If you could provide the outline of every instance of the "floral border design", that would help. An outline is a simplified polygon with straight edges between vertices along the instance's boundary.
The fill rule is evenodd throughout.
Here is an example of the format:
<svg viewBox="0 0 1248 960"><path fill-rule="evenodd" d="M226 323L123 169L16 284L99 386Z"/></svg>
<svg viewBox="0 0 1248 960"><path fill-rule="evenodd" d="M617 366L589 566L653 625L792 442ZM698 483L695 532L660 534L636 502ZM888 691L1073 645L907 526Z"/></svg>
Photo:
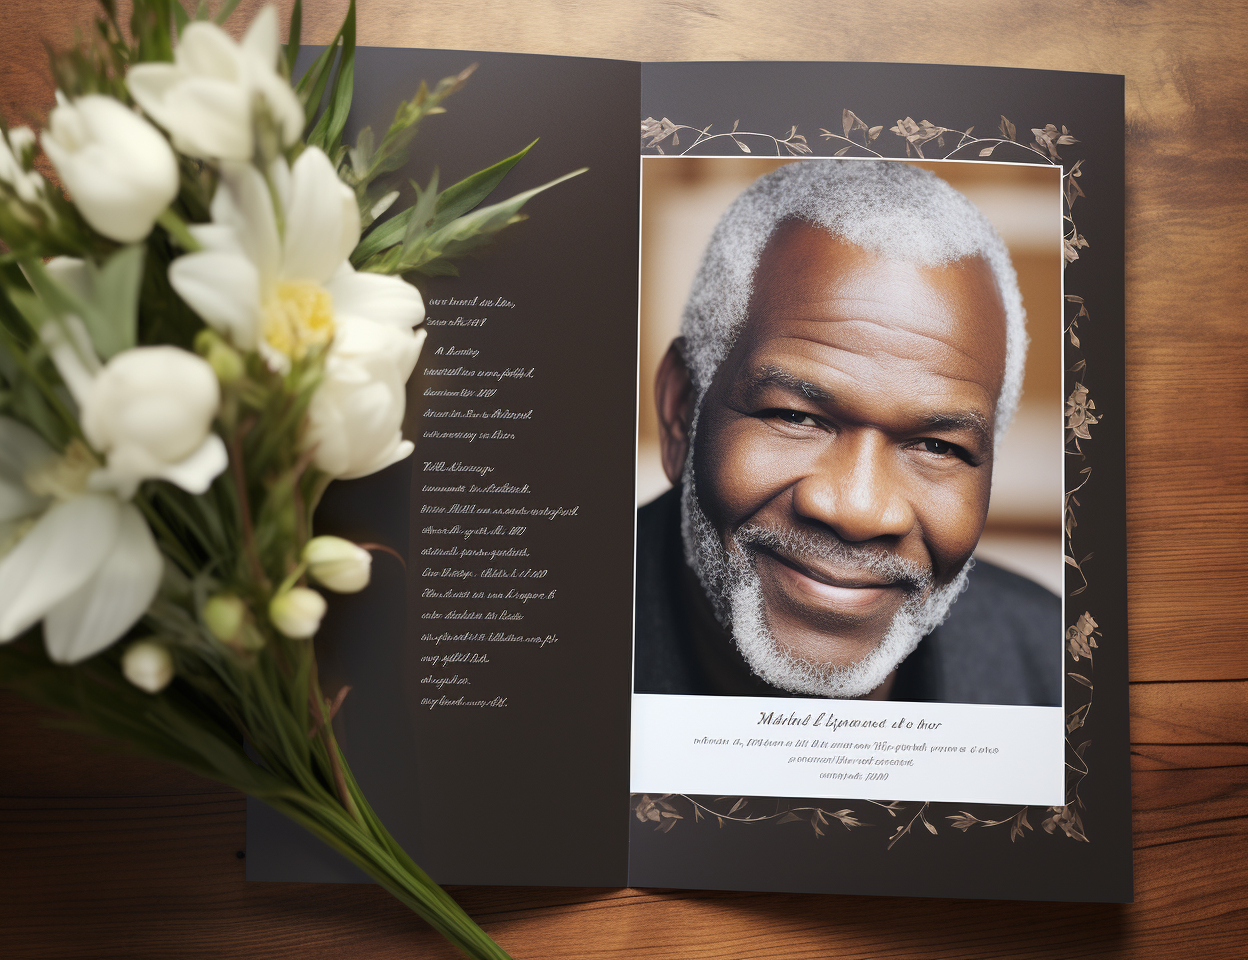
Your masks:
<svg viewBox="0 0 1248 960"><path fill-rule="evenodd" d="M888 160L884 146L893 145L895 155L929 160L986 159L998 151L1022 154L1022 161L1062 166L1064 266L1076 261L1090 244L1078 230L1073 212L1077 199L1086 196L1081 185L1083 158L1067 164L1057 150L1080 143L1067 127L1050 123L1030 129L1032 140L1019 139L1016 125L1001 114L995 136L975 136L973 125L964 131L906 117L887 129L899 139L880 141L884 124L870 125L847 108L842 111L841 134L820 127L818 138L829 144L842 144L831 156L869 156ZM676 794L632 794L630 809L639 822L654 822L656 831L667 833L682 819L749 824L806 822L820 838L834 821L846 830L869 826L850 806L836 810L804 800L734 796L713 798ZM1089 842L1080 813L1087 809L1078 789L1092 771L1085 758L1092 739L1087 737L1094 693L1094 655L1101 633L1090 611L1085 609L1065 631L1066 650L1074 669L1067 669L1067 704L1080 704L1066 714L1067 779L1066 804L1047 808L1040 828L1050 835L1060 831L1073 841ZM973 828L1007 827L1011 843L1033 830L1027 805L999 816L982 809L983 817L950 803L883 801L859 801L887 813L894 827L885 847L890 850L919 824L931 835L939 835L937 821L965 834ZM641 147L662 154L679 147L682 131L690 141L674 155L685 156L706 143L727 139L744 154L752 154L751 142L762 141L775 155L797 158L816 155L807 139L794 124L784 136L740 130L738 121L726 132L648 117L641 122ZM1087 368L1078 327L1092 321L1083 297L1065 293L1066 371L1074 382L1063 411L1066 456L1084 460L1092 429L1102 420L1086 384ZM1073 543L1081 503L1076 495L1092 480L1092 466L1080 468L1077 483L1064 494L1063 530L1068 598L1084 593L1090 585L1084 565L1094 556L1091 551L1076 561ZM1073 738L1080 729L1086 734L1077 744ZM1083 581L1071 589L1076 575Z"/></svg>

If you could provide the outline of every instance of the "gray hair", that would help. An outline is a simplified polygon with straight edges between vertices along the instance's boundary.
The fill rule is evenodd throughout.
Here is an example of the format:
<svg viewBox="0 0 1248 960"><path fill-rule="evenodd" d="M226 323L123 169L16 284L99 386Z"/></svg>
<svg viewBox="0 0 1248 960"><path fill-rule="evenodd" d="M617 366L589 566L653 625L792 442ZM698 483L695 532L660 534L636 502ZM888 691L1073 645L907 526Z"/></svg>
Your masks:
<svg viewBox="0 0 1248 960"><path fill-rule="evenodd" d="M758 179L731 204L720 220L705 251L683 314L681 331L686 340L686 359L692 376L698 409L716 372L732 348L746 320L754 273L765 245L781 221L792 219L805 221L870 252L891 259L933 267L980 255L989 264L1006 313L1005 370L995 416L995 438L998 445L1012 420L1020 398L1028 337L1017 277L1004 242L990 222L967 198L929 171L896 161L812 159L791 162Z"/></svg>

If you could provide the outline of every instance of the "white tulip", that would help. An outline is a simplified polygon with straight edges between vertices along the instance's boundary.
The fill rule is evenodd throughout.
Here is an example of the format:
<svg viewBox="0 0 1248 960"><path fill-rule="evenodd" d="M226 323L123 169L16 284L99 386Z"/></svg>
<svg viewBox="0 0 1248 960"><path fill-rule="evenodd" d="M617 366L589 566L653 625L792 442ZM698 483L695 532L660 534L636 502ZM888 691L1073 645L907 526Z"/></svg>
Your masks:
<svg viewBox="0 0 1248 960"><path fill-rule="evenodd" d="M10 185L22 201L33 204L43 198L44 180L37 172L27 170L23 164L23 157L26 152L35 142L35 136L30 128L22 126L9 129L7 138L0 134L0 181Z"/></svg>
<svg viewBox="0 0 1248 960"><path fill-rule="evenodd" d="M111 494L87 492L87 479L96 464L80 442L58 457L39 437L18 422L0 416L0 531L8 530L0 544L0 642L12 640L42 619L48 655L57 662L74 663L105 649L126 632L145 612L159 588L163 567L160 552L138 509Z"/></svg>
<svg viewBox="0 0 1248 960"><path fill-rule="evenodd" d="M409 331L365 320L355 320L343 325L326 361L323 379L309 406L305 448L315 448L314 461L319 469L337 478L345 479L367 476L409 456L415 445L402 438L401 429L405 414L406 382L417 362L425 331Z"/></svg>
<svg viewBox="0 0 1248 960"><path fill-rule="evenodd" d="M254 151L255 109L258 103L275 123L284 147L297 141L305 124L304 110L288 81L276 71L280 48L277 17L274 7L267 7L253 20L240 45L215 24L203 21L192 22L183 31L172 63L141 63L130 68L126 82L132 96L142 109L169 133L177 149L201 159L251 161Z"/></svg>
<svg viewBox="0 0 1248 960"><path fill-rule="evenodd" d="M71 102L57 91L58 106L52 110L42 145L83 217L98 233L124 244L145 239L159 215L169 206L179 191L179 177L176 159L167 141L151 124L116 100L108 96L88 95Z"/></svg>
<svg viewBox="0 0 1248 960"><path fill-rule="evenodd" d="M318 629L327 609L326 601L318 592L305 587L294 587L273 598L269 606L269 615L272 622L279 632L292 639L306 639L312 637Z"/></svg>
<svg viewBox="0 0 1248 960"><path fill-rule="evenodd" d="M311 576L325 587L339 593L356 593L369 584L372 558L368 551L345 539L332 536L317 536L308 541L303 552L303 559Z"/></svg>
<svg viewBox="0 0 1248 960"><path fill-rule="evenodd" d="M123 675L135 686L151 694L158 693L168 685L174 674L172 658L168 650L161 644L151 641L139 641L130 645L123 655L121 663Z"/></svg>
<svg viewBox="0 0 1248 960"><path fill-rule="evenodd" d="M115 355L94 378L81 402L81 421L84 433L94 448L107 456L107 465L94 483L116 488L122 497L129 497L144 479L165 479L194 494L203 493L229 463L224 443L211 429L219 404L219 382L209 363L194 354L172 346L135 347Z"/></svg>

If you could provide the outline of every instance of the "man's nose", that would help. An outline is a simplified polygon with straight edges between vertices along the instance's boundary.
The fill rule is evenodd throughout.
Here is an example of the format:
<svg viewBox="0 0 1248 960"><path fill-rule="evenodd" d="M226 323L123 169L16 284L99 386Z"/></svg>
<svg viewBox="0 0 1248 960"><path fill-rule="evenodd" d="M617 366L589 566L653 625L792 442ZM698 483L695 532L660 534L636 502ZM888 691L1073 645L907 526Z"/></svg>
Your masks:
<svg viewBox="0 0 1248 960"><path fill-rule="evenodd" d="M793 507L801 517L828 527L845 542L863 542L882 537L901 538L913 530L916 520L892 440L877 431L849 430L843 432L823 451L810 470L793 488Z"/></svg>

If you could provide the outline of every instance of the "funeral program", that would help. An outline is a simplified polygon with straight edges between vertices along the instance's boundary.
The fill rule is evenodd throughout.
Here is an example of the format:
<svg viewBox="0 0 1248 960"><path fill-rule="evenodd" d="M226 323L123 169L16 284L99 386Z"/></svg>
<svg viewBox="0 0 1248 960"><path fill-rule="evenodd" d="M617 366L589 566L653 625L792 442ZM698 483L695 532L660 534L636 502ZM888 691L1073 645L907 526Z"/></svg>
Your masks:
<svg viewBox="0 0 1248 960"><path fill-rule="evenodd" d="M406 433L416 452L379 474L332 488L317 516L318 530L380 545L367 591L332 602L323 632L322 683L351 686L334 725L359 781L396 837L439 883L682 887L861 894L1126 901L1132 898L1127 720L1123 364L1123 78L1112 76L979 67L829 63L644 63L486 53L373 48L357 53L355 130L385 128L392 92L478 68L420 134L437 137L443 184L534 143L499 193L508 196L581 171L528 201L521 222L453 274L411 276L425 301L427 341L408 387ZM364 876L259 803L249 800L247 866L249 879L355 881ZM404 176L420 185L435 175L416 138Z"/></svg>

